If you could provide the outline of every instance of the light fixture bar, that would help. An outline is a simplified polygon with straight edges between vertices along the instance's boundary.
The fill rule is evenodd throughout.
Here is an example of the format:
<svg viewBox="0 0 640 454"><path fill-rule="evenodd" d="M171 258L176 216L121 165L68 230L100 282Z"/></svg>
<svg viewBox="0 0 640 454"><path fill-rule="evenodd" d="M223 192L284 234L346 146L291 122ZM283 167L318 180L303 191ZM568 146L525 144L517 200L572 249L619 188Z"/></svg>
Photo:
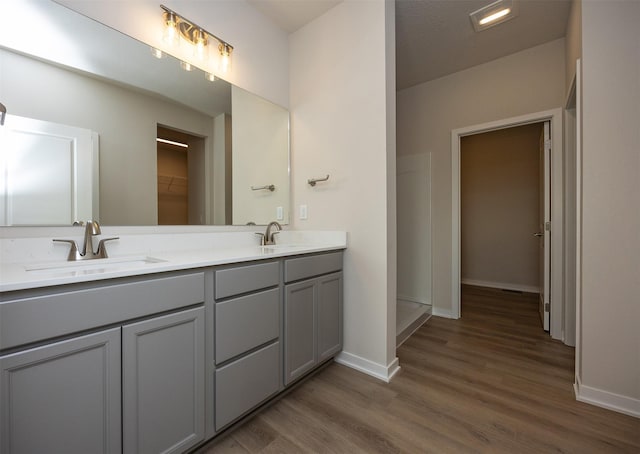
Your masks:
<svg viewBox="0 0 640 454"><path fill-rule="evenodd" d="M479 20L479 24L481 25L485 25L492 22L497 20L510 13L512 11L508 8L505 8L494 13Z"/></svg>
<svg viewBox="0 0 640 454"><path fill-rule="evenodd" d="M176 146L184 148L188 148L188 144L183 143L169 140L160 138L156 138L157 142L167 144Z"/></svg>
<svg viewBox="0 0 640 454"><path fill-rule="evenodd" d="M176 17L178 21L189 25L191 29L195 31L196 34L203 32L210 37L216 40L220 44L227 48L231 51L233 50L233 46L228 43L210 32L191 21L187 19L183 16L172 10L164 5L159 6L167 13ZM197 44L193 37L188 34L186 35L181 31L182 35L187 39L194 44Z"/></svg>

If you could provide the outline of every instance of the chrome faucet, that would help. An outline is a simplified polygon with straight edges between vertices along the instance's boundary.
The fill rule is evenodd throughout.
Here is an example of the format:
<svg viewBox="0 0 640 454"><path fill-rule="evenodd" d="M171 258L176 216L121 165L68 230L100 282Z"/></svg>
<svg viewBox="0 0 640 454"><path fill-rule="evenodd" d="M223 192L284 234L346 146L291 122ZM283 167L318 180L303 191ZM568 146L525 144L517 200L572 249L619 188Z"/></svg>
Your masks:
<svg viewBox="0 0 640 454"><path fill-rule="evenodd" d="M71 246L67 260L72 261L85 260L103 258L108 258L105 242L118 239L119 237L108 238L100 240L96 252L93 248L93 237L101 234L99 222L90 220L85 223L84 243L81 251L79 251L75 240L57 239L52 240L55 242L63 242L70 243Z"/></svg>
<svg viewBox="0 0 640 454"><path fill-rule="evenodd" d="M270 245L274 245L276 244L274 235L278 234L282 230L282 226L276 221L271 221L267 226L265 234L259 233L255 233L261 236L261 246ZM276 231L272 231L272 227L276 229Z"/></svg>

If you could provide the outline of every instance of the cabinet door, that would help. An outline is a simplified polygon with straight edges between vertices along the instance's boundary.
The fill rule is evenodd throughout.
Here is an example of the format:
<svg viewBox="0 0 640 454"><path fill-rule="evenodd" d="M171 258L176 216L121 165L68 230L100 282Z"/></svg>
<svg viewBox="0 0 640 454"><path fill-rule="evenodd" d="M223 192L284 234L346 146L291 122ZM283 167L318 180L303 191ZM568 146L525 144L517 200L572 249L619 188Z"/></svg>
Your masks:
<svg viewBox="0 0 640 454"><path fill-rule="evenodd" d="M318 295L317 310L317 349L318 363L333 356L342 349L342 322L343 318L342 311L342 273L340 272L317 279L317 291Z"/></svg>
<svg viewBox="0 0 640 454"><path fill-rule="evenodd" d="M25 351L0 357L0 452L5 453L117 453L121 451L121 406L120 327L51 344Z"/></svg>
<svg viewBox="0 0 640 454"><path fill-rule="evenodd" d="M123 354L123 447L125 453L159 453L182 452L204 439L204 308L201 307L124 326L122 330Z"/></svg>
<svg viewBox="0 0 640 454"><path fill-rule="evenodd" d="M285 385L290 383L312 368L317 363L316 350L316 325L315 321L316 303L316 280L308 280L285 286L285 365Z"/></svg>

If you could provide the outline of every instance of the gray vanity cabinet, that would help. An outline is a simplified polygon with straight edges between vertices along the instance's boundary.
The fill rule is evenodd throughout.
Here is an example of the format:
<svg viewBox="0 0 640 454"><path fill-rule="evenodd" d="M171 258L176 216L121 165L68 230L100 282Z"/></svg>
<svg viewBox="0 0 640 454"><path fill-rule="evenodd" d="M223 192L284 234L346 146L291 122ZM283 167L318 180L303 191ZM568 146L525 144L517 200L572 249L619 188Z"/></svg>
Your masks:
<svg viewBox="0 0 640 454"><path fill-rule="evenodd" d="M121 367L120 356L121 344L120 327L99 332L34 348L0 357L0 453L35 453L58 452L83 454L90 453L121 453Z"/></svg>
<svg viewBox="0 0 640 454"><path fill-rule="evenodd" d="M284 384L288 385L304 375L320 363L332 357L342 349L342 271L342 252L338 252L285 260L285 280L284 315L284 353L285 371Z"/></svg>
<svg viewBox="0 0 640 454"><path fill-rule="evenodd" d="M277 393L281 388L281 277L281 262L277 261L236 266L215 270L215 283L215 430L219 431L238 419Z"/></svg>
<svg viewBox="0 0 640 454"><path fill-rule="evenodd" d="M123 449L128 453L184 452L204 439L204 274L201 270L156 276L118 279L99 285L80 284L4 294L0 300L0 381L0 450L1 454L26 453L121 453Z"/></svg>
<svg viewBox="0 0 640 454"><path fill-rule="evenodd" d="M200 307L123 326L122 331L123 397L123 453L176 453L183 452L204 439L204 308Z"/></svg>

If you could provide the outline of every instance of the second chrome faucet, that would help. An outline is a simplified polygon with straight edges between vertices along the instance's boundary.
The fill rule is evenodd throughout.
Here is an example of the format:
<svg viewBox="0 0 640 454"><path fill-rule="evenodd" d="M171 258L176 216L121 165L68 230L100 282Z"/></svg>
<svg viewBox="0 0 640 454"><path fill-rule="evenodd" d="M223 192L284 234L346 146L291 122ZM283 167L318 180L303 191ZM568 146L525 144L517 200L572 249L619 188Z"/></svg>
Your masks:
<svg viewBox="0 0 640 454"><path fill-rule="evenodd" d="M74 240L60 239L54 239L53 242L63 242L70 243L71 246L67 260L72 261L85 260L103 258L108 258L105 242L118 239L119 237L106 238L99 241L97 250L94 251L93 246L93 236L101 235L101 229L99 223L96 221L88 220L85 225L84 243L81 250L79 250L75 241Z"/></svg>

